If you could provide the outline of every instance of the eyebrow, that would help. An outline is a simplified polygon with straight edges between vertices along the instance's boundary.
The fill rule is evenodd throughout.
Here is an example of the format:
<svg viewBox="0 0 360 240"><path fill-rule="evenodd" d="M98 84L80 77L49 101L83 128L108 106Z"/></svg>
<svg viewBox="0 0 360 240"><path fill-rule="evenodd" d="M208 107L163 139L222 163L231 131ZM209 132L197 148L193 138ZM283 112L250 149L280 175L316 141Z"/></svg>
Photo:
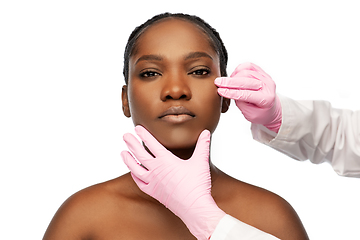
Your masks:
<svg viewBox="0 0 360 240"><path fill-rule="evenodd" d="M140 61L162 61L163 59L163 57L159 55L144 55L142 56L138 59L137 60L135 63L135 65Z"/></svg>
<svg viewBox="0 0 360 240"><path fill-rule="evenodd" d="M185 60L200 58L205 57L210 59L213 60L213 58L208 54L204 52L199 52L200 51L196 52L192 52L188 54L184 57L184 61ZM163 59L164 58L160 55L155 55L151 54L149 55L144 55L140 57L140 58L136 60L135 65L139 62L142 61L162 61Z"/></svg>
<svg viewBox="0 0 360 240"><path fill-rule="evenodd" d="M187 60L197 58L205 57L210 59L213 60L213 58L208 54L204 52L193 52L189 53L188 55L186 55L184 59Z"/></svg>

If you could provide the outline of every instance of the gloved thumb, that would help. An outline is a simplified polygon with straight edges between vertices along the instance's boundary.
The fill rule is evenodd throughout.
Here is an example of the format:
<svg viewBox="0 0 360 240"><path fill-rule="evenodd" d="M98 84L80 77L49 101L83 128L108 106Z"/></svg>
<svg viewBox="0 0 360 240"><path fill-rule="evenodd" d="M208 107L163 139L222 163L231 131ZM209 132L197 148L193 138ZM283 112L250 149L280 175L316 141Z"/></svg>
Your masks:
<svg viewBox="0 0 360 240"><path fill-rule="evenodd" d="M199 137L193 154L191 158L191 159L196 158L205 158L205 159L207 162L210 154L210 141L211 135L209 130L206 129L202 131Z"/></svg>

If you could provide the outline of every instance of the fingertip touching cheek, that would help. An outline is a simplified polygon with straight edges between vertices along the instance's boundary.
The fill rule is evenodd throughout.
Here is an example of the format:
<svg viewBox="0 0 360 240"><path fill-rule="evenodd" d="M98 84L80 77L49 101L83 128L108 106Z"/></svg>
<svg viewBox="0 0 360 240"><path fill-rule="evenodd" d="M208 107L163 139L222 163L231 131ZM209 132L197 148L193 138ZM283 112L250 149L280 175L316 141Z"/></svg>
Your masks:
<svg viewBox="0 0 360 240"><path fill-rule="evenodd" d="M148 27L136 41L136 50L129 60L128 83L125 89L126 100L124 105L124 95L123 99L123 109L128 109L128 115L124 112L127 117L131 116L135 125L142 125L163 145L174 152L181 150L183 159L190 157L198 137L203 130L207 129L212 132L216 129L221 113L227 110L228 103L224 104L224 99L218 95L217 88L214 84L215 78L221 76L220 61L219 56L211 44L207 35L193 23L180 19L170 18L158 22ZM184 149L189 149L188 154L185 153Z"/></svg>

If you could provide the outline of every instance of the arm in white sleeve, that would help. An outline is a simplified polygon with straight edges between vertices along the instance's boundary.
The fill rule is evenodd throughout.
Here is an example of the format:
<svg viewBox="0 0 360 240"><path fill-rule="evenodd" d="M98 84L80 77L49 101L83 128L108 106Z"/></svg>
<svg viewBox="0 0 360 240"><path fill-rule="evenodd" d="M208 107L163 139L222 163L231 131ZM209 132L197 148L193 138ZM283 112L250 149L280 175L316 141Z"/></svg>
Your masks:
<svg viewBox="0 0 360 240"><path fill-rule="evenodd" d="M267 233L261 231L249 225L244 223L233 217L229 215L225 215L220 221L212 235L210 240L240 240L238 239L245 240L277 240L279 239Z"/></svg>
<svg viewBox="0 0 360 240"><path fill-rule="evenodd" d="M355 112L348 110L334 109L329 102L323 101L297 101L281 96L280 97L282 108L282 124L278 134L274 133L263 126L254 124L252 126L252 132L254 139L270 146L279 151L284 153L289 156L298 160L304 160L308 159L313 163L318 164L326 161L330 163L335 171L340 175L351 177L360 177L360 111Z"/></svg>

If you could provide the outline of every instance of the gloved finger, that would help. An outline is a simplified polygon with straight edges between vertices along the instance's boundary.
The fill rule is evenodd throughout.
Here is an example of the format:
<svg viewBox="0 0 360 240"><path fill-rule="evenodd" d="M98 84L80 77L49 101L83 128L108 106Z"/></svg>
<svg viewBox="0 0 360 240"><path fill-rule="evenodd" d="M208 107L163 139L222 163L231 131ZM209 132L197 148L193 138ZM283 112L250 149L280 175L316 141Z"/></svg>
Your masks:
<svg viewBox="0 0 360 240"><path fill-rule="evenodd" d="M208 161L210 149L209 150L210 142L210 137L211 135L209 130L203 130L198 138L194 152L191 158L203 158L207 161Z"/></svg>
<svg viewBox="0 0 360 240"><path fill-rule="evenodd" d="M260 91L250 91L245 90L241 91L238 91L237 94L237 102L240 101L241 101L253 104L254 105L261 108L270 108L274 103L276 95L271 96L273 95L264 94L264 92Z"/></svg>
<svg viewBox="0 0 360 240"><path fill-rule="evenodd" d="M244 101L237 101L236 104L238 108L242 110L244 108L253 107L260 108L258 107L252 103Z"/></svg>
<svg viewBox="0 0 360 240"><path fill-rule="evenodd" d="M251 101L249 100L248 100L253 93L257 91L243 90L234 89L222 88L218 88L218 90L217 90L219 95L224 97L226 98L233 99L237 101L239 100L242 101Z"/></svg>
<svg viewBox="0 0 360 240"><path fill-rule="evenodd" d="M143 162L150 159L154 159L153 158L145 149L137 139L132 134L128 133L124 134L123 138L130 151L133 153L137 160L143 164L146 162Z"/></svg>
<svg viewBox="0 0 360 240"><path fill-rule="evenodd" d="M216 78L214 82L218 87L227 88L239 89L246 90L257 90L261 89L262 85L261 81L258 80L253 78L244 77L240 77L234 76L236 77L222 77Z"/></svg>
<svg viewBox="0 0 360 240"><path fill-rule="evenodd" d="M235 69L231 75L231 77L235 75L239 72L246 70L255 71L260 71L261 73L264 72L261 68L254 64L250 62L244 62L246 63L239 64Z"/></svg>
<svg viewBox="0 0 360 240"><path fill-rule="evenodd" d="M254 104L259 107L264 108L269 108L273 106L276 98L276 94L264 94L263 92L257 91L259 92L254 92L248 96L246 101Z"/></svg>
<svg viewBox="0 0 360 240"><path fill-rule="evenodd" d="M253 73L253 74L257 73L257 75L253 75L258 79L263 78L262 80L266 81L273 78L262 69L258 66L252 63L243 63L245 64L240 64L234 71L231 75L230 77L241 76L245 74L249 74Z"/></svg>
<svg viewBox="0 0 360 240"><path fill-rule="evenodd" d="M151 152L156 157L161 155L169 151L154 138L143 126L139 125L138 124L135 128L135 131Z"/></svg>
<svg viewBox="0 0 360 240"><path fill-rule="evenodd" d="M122 153L121 151L121 156L124 162L133 175L137 177L140 180L145 183L146 183L150 182L148 180L149 171L147 170L137 162L133 156L127 151L123 151Z"/></svg>
<svg viewBox="0 0 360 240"><path fill-rule="evenodd" d="M231 75L230 77L233 77L234 76L239 72L246 70L250 70L254 71L256 69L253 66L254 64L250 62L244 62L246 63L239 64L235 69Z"/></svg>
<svg viewBox="0 0 360 240"><path fill-rule="evenodd" d="M149 182L145 182L140 179L137 177L131 172L131 175L134 181L139 188L146 193L147 193L147 187L149 184Z"/></svg>
<svg viewBox="0 0 360 240"><path fill-rule="evenodd" d="M255 71L259 73L267 78L270 78L271 79L270 75L267 74L263 69L256 65L252 63L251 64L251 68Z"/></svg>
<svg viewBox="0 0 360 240"><path fill-rule="evenodd" d="M259 120L259 116L262 109L262 108L259 107L251 103L239 101L237 101L236 104L237 106L243 114L246 119L251 122L257 124L261 124L261 122L257 120ZM254 111L255 109L256 111ZM253 113L255 112L255 114Z"/></svg>
<svg viewBox="0 0 360 240"><path fill-rule="evenodd" d="M237 78L244 77L252 79L256 79L263 82L264 81L266 81L266 77L260 73L256 71L250 70L243 70L241 71L240 71L236 74L233 76L231 77L233 78Z"/></svg>

